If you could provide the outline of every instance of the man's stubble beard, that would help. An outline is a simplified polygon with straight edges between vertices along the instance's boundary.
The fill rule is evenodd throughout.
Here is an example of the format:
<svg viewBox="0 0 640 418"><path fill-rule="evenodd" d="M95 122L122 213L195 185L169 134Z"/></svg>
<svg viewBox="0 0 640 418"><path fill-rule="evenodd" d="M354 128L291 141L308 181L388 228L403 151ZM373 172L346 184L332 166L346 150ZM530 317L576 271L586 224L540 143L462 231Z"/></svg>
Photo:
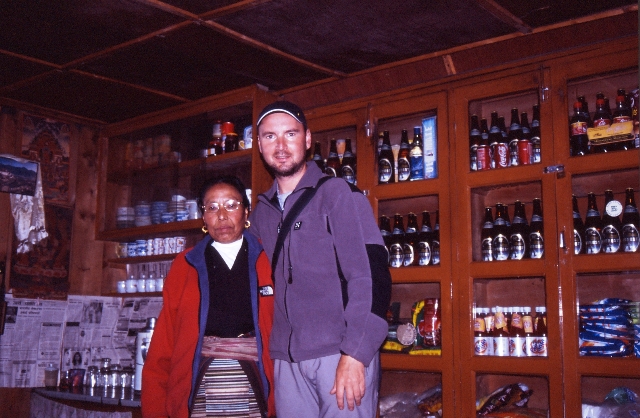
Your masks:
<svg viewBox="0 0 640 418"><path fill-rule="evenodd" d="M296 162L294 165L287 169L280 169L277 165L273 165L269 164L268 165L275 177L281 178L285 178L293 176L305 168L306 162L304 158L299 162Z"/></svg>

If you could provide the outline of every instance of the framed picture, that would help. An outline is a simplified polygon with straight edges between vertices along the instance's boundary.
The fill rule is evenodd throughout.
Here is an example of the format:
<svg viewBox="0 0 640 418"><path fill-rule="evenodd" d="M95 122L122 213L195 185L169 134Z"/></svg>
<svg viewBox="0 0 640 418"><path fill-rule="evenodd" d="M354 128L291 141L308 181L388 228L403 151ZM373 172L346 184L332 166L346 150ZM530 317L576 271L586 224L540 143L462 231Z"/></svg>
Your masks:
<svg viewBox="0 0 640 418"><path fill-rule="evenodd" d="M35 193L38 168L38 163L20 158L16 158L9 155L0 155L0 192L33 196Z"/></svg>

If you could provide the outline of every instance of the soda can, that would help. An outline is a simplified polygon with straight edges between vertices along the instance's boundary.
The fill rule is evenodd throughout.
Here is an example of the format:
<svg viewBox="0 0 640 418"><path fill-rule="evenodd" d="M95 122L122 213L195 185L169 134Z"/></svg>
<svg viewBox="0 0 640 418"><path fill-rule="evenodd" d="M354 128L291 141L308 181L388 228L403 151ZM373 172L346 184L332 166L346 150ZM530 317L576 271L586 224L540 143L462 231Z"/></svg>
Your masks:
<svg viewBox="0 0 640 418"><path fill-rule="evenodd" d="M528 140L519 140L517 146L518 144L518 157L520 164L524 165L528 165L532 163L532 143Z"/></svg>
<svg viewBox="0 0 640 418"><path fill-rule="evenodd" d="M476 151L477 157L477 171L482 171L491 169L491 157L490 150L488 146L479 146Z"/></svg>
<svg viewBox="0 0 640 418"><path fill-rule="evenodd" d="M509 166L509 148L508 144L504 143L499 143L495 145L494 154L493 156L495 164L495 168L505 168Z"/></svg>

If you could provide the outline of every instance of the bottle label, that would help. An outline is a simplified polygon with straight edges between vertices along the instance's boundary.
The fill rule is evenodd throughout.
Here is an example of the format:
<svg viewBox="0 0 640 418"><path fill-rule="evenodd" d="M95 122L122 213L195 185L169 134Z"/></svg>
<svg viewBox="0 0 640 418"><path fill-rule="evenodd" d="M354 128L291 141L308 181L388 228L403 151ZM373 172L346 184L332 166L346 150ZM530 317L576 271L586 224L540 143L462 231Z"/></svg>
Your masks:
<svg viewBox="0 0 640 418"><path fill-rule="evenodd" d="M605 253L613 253L617 252L620 248L621 240L619 231L612 225L606 225L602 230L602 248Z"/></svg>
<svg viewBox="0 0 640 418"><path fill-rule="evenodd" d="M514 312L512 315L511 323L511 327L513 328L524 329L524 326L522 316L520 313Z"/></svg>
<svg viewBox="0 0 640 418"><path fill-rule="evenodd" d="M435 265L439 265L440 263L440 245L439 241L434 240L432 243L432 264Z"/></svg>
<svg viewBox="0 0 640 418"><path fill-rule="evenodd" d="M527 337L527 356L547 356L547 337L537 336L532 337Z"/></svg>
<svg viewBox="0 0 640 418"><path fill-rule="evenodd" d="M389 263L390 267L397 268L403 266L404 253L403 248L401 244L396 242L391 245L389 249Z"/></svg>
<svg viewBox="0 0 640 418"><path fill-rule="evenodd" d="M522 319L524 331L527 334L531 334L534 332L533 325L533 321L531 316L529 315L523 315Z"/></svg>
<svg viewBox="0 0 640 418"><path fill-rule="evenodd" d="M519 140L518 139L514 139L509 142L510 166L518 166L520 162L519 157L519 148L518 144Z"/></svg>
<svg viewBox="0 0 640 418"><path fill-rule="evenodd" d="M431 247L429 241L420 241L418 244L418 264L421 266L426 266L430 264L431 258Z"/></svg>
<svg viewBox="0 0 640 418"><path fill-rule="evenodd" d="M520 260L524 258L525 252L525 243L524 239L522 235L518 233L511 235L510 240L510 260Z"/></svg>
<svg viewBox="0 0 640 418"><path fill-rule="evenodd" d="M473 171L477 171L477 146L472 146L470 149L470 170Z"/></svg>
<svg viewBox="0 0 640 418"><path fill-rule="evenodd" d="M408 159L403 157L398 159L398 181L405 181L409 180L411 172L411 168L410 163Z"/></svg>
<svg viewBox="0 0 640 418"><path fill-rule="evenodd" d="M493 337L493 341L494 355L497 356L509 356L509 338L505 336L498 337Z"/></svg>
<svg viewBox="0 0 640 418"><path fill-rule="evenodd" d="M412 155L414 154L412 151L410 158L410 163L411 169L410 176L410 180L420 180L424 179L424 160L422 155L416 156Z"/></svg>
<svg viewBox="0 0 640 418"><path fill-rule="evenodd" d="M509 148L507 144L503 143L497 143L493 148L493 161L495 164L495 168L504 168L509 166Z"/></svg>
<svg viewBox="0 0 640 418"><path fill-rule="evenodd" d="M612 200L606 204L605 209L605 213L612 217L618 217L623 211L623 207L621 203L616 200Z"/></svg>
<svg viewBox="0 0 640 418"><path fill-rule="evenodd" d="M495 319L493 315L486 315L484 319L485 323L485 327L487 331L488 332L492 332L494 328Z"/></svg>
<svg viewBox="0 0 640 418"><path fill-rule="evenodd" d="M490 339L486 336L482 336L478 337L474 337L474 354L480 356L486 356L491 355L489 348L491 343Z"/></svg>
<svg viewBox="0 0 640 418"><path fill-rule="evenodd" d="M492 238L489 237L482 240L482 244L481 248L482 256L483 261L493 261L492 248Z"/></svg>
<svg viewBox="0 0 640 418"><path fill-rule="evenodd" d="M413 246L409 243L405 243L403 246L404 255L403 264L405 266L410 266L413 264L414 260L414 251Z"/></svg>
<svg viewBox="0 0 640 418"><path fill-rule="evenodd" d="M495 314L494 319L494 325L496 329L506 328L507 324L506 319L503 312L499 311L498 310Z"/></svg>
<svg viewBox="0 0 640 418"><path fill-rule="evenodd" d="M341 172L342 170L342 178L346 180L348 182L352 184L355 184L355 175L354 171L351 166L343 166Z"/></svg>
<svg viewBox="0 0 640 418"><path fill-rule="evenodd" d="M486 330L485 322L483 318L481 317L476 317L474 321L474 331L477 332L485 332Z"/></svg>
<svg viewBox="0 0 640 418"><path fill-rule="evenodd" d="M640 243L639 238L639 232L637 227L633 224L625 224L622 229L622 244L624 252L637 252Z"/></svg>
<svg viewBox="0 0 640 418"><path fill-rule="evenodd" d="M493 259L499 261L507 260L510 254L509 247L509 241L505 235L499 234L493 238L492 247L492 251Z"/></svg>
<svg viewBox="0 0 640 418"><path fill-rule="evenodd" d="M574 229L573 231L574 239L574 254L580 254L582 250L583 242L582 243L582 238L578 231Z"/></svg>
<svg viewBox="0 0 640 418"><path fill-rule="evenodd" d="M623 116L617 116L613 118L612 124L619 123L627 122L632 120L630 116L625 115Z"/></svg>
<svg viewBox="0 0 640 418"><path fill-rule="evenodd" d="M583 121L579 121L577 122L571 123L570 128L571 132L571 136L586 135L587 133L587 123Z"/></svg>
<svg viewBox="0 0 640 418"><path fill-rule="evenodd" d="M585 229L585 236L586 254L596 254L601 251L602 241L600 232L594 227L590 227Z"/></svg>
<svg viewBox="0 0 640 418"><path fill-rule="evenodd" d="M540 163L541 159L541 146L540 137L535 136L531 138L532 148L532 152L533 154L532 159L533 163Z"/></svg>
<svg viewBox="0 0 640 418"><path fill-rule="evenodd" d="M603 118L599 119L597 119L593 121L593 127L609 126L611 124L609 119Z"/></svg>
<svg viewBox="0 0 640 418"><path fill-rule="evenodd" d="M390 181L393 171L391 162L386 158L382 158L378 161L379 179L379 183L387 183Z"/></svg>
<svg viewBox="0 0 640 418"><path fill-rule="evenodd" d="M509 355L515 357L526 357L526 338L523 336L517 336L515 337L509 337Z"/></svg>
<svg viewBox="0 0 640 418"><path fill-rule="evenodd" d="M592 217L600 217L600 215L599 211L593 209L589 209L587 212L587 218Z"/></svg>
<svg viewBox="0 0 640 418"><path fill-rule="evenodd" d="M544 251L544 240L540 232L532 232L529 236L529 240L530 258L535 259L539 259L543 257Z"/></svg>

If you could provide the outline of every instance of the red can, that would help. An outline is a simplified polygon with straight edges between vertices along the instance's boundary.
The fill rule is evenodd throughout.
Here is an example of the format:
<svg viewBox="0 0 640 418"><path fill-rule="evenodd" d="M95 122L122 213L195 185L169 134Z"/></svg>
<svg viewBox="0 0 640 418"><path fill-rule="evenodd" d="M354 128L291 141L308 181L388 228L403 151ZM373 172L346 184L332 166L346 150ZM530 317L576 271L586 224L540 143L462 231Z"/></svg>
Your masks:
<svg viewBox="0 0 640 418"><path fill-rule="evenodd" d="M478 146L476 151L477 159L477 171L487 170L491 169L491 155L489 146L485 145Z"/></svg>
<svg viewBox="0 0 640 418"><path fill-rule="evenodd" d="M509 148L507 143L498 143L494 145L493 157L496 168L504 168L509 166Z"/></svg>
<svg viewBox="0 0 640 418"><path fill-rule="evenodd" d="M532 145L531 141L527 139L523 139L518 141L518 157L521 165L528 165L532 163L531 159L532 155Z"/></svg>
<svg viewBox="0 0 640 418"><path fill-rule="evenodd" d="M221 130L222 136L224 136L229 133L234 133L234 124L231 122L223 122L221 126Z"/></svg>

